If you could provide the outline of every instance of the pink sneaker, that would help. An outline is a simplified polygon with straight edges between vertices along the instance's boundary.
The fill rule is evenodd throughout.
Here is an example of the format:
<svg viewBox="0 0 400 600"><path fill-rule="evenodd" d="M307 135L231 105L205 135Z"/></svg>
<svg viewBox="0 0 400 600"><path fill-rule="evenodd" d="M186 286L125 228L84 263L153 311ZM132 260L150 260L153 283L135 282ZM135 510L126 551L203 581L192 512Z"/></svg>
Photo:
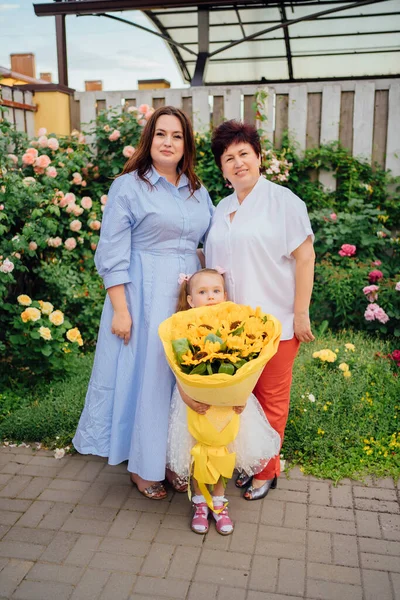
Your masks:
<svg viewBox="0 0 400 600"><path fill-rule="evenodd" d="M216 524L216 529L219 534L224 535L228 535L232 534L234 529L234 525L230 517L229 518L228 510L227 506L218 514L214 512L212 514L215 520ZM221 508L224 504L215 502L214 498L214 505L216 509Z"/></svg>
<svg viewBox="0 0 400 600"><path fill-rule="evenodd" d="M208 516L209 514L209 509L206 502L193 502L194 512L191 524L191 528L195 533L203 535L207 533L209 528Z"/></svg>

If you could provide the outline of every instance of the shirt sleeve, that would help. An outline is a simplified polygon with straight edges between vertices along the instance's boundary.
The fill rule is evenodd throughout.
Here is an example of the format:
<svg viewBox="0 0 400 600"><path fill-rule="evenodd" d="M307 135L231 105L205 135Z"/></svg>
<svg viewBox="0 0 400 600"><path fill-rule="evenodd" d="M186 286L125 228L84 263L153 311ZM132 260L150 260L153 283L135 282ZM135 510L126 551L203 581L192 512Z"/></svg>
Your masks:
<svg viewBox="0 0 400 600"><path fill-rule="evenodd" d="M290 193L290 195L286 200L286 258L294 258L290 255L306 240L308 236L312 236L312 240L314 240L314 236L307 210L305 203L294 194Z"/></svg>
<svg viewBox="0 0 400 600"><path fill-rule="evenodd" d="M103 215L102 225L100 238L95 256L95 264L99 274L103 278L105 289L122 284L129 283L131 279L129 272L131 249L131 230L134 225L135 220L129 208L129 203L126 188L125 178L121 177L114 181L109 191L107 203Z"/></svg>

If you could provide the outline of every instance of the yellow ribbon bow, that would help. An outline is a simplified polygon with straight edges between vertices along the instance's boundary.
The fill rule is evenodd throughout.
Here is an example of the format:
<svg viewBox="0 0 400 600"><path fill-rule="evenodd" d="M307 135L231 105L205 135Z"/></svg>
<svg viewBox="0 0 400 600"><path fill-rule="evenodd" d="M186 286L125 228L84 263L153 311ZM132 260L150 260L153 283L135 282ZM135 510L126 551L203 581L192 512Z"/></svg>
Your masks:
<svg viewBox="0 0 400 600"><path fill-rule="evenodd" d="M236 453L228 451L227 445L233 442L239 430L240 421L239 416L231 409L227 424L221 430L213 424L212 420L205 415L200 415L188 407L187 410L188 426L190 434L199 442L191 449L193 475L210 509L218 514L225 508L215 509L211 495L205 485L214 485L219 481L220 477L231 478L235 467ZM217 407L210 407L207 412L217 412L224 409Z"/></svg>

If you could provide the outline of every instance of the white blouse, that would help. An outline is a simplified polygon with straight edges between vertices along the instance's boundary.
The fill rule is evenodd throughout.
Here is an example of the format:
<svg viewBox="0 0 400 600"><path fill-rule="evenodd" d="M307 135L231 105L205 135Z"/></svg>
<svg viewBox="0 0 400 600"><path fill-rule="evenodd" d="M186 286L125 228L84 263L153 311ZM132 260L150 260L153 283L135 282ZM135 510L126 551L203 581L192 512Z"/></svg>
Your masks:
<svg viewBox="0 0 400 600"><path fill-rule="evenodd" d="M214 213L205 246L206 266L210 268L221 267L225 270L225 280L229 300L254 307L260 306L264 312L272 314L282 322L282 340L289 340L294 336L295 261L291 253L313 234L305 203L288 189L273 183L260 176L259 180L241 205L235 193L224 199L219 203ZM232 222L229 216L235 212Z"/></svg>

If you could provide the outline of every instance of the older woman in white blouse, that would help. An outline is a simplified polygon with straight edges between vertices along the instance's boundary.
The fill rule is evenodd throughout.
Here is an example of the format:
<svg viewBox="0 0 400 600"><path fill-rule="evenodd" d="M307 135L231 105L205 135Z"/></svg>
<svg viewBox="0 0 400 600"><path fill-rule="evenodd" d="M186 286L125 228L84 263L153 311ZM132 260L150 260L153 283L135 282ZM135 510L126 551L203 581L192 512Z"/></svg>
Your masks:
<svg viewBox="0 0 400 600"><path fill-rule="evenodd" d="M314 264L313 235L305 204L287 188L270 182L260 175L261 159L260 139L254 127L231 120L222 124L213 132L212 149L217 164L226 180L233 186L234 193L221 201L215 210L205 247L206 265L210 266L218 264L226 270L225 277L229 299L235 302L261 308L279 319L282 324L282 335L277 354L266 366L254 391L270 423L279 432L282 442L288 415L293 364L300 342L309 342L314 340L309 321L309 306L313 284ZM270 489L276 487L280 469L280 461L278 456L269 461L264 470L252 479L240 473L235 485L248 488L243 496L248 500L255 500L265 497Z"/></svg>

